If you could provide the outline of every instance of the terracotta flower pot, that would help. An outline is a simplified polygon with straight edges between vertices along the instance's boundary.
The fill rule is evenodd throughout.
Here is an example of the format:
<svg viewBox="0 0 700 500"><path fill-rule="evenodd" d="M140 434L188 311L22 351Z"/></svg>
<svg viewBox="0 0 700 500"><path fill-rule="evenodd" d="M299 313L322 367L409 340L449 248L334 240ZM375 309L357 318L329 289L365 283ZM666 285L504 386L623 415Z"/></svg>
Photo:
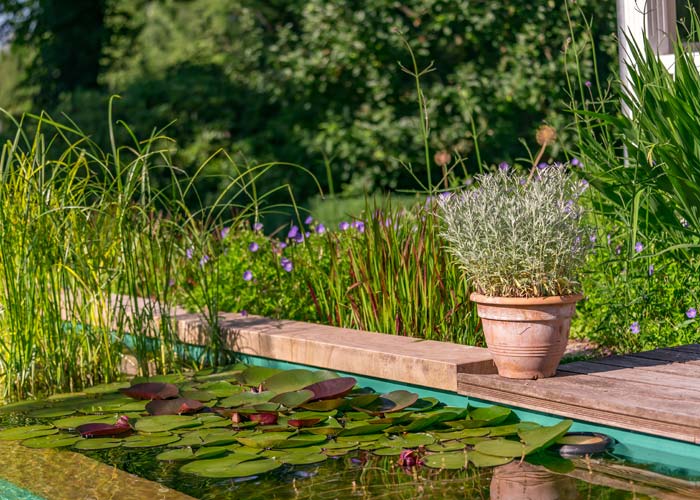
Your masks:
<svg viewBox="0 0 700 500"><path fill-rule="evenodd" d="M507 378L534 379L553 376L567 346L571 319L574 312L576 302L583 298L580 294L572 295L534 298L491 297L472 292L471 300L477 304L477 310L482 322L487 345L500 375Z"/></svg>

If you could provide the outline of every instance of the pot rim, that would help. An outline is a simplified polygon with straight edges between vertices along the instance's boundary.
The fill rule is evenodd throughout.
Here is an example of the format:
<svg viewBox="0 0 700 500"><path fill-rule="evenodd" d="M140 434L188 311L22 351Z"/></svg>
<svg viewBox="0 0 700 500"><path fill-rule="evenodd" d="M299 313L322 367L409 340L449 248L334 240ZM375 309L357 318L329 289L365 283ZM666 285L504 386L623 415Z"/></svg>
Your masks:
<svg viewBox="0 0 700 500"><path fill-rule="evenodd" d="M499 305L522 305L526 306L535 305L545 305L568 304L577 302L583 299L583 294L575 294L560 296L534 297L512 297L490 296L484 295L477 292L472 292L470 296L470 301L477 303Z"/></svg>

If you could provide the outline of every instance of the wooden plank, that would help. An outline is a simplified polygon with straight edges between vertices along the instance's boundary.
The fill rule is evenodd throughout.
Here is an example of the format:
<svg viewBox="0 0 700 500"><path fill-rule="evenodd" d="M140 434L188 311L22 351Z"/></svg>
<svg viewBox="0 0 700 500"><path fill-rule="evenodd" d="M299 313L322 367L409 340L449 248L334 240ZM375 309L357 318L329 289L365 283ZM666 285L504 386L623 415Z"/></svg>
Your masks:
<svg viewBox="0 0 700 500"><path fill-rule="evenodd" d="M567 364L560 367L559 371L563 373L573 373L611 379L642 383L657 387L680 389L684 389L688 391L687 397L688 399L700 402L700 379L690 376L667 374L661 377L656 373L630 368L624 368L612 366L594 362L581 361Z"/></svg>
<svg viewBox="0 0 700 500"><path fill-rule="evenodd" d="M641 357L649 359L671 362L676 362L689 363L695 365L700 365L700 356L687 352L676 349L668 348L664 348L662 349L658 349L651 351L647 351L633 354L636 357Z"/></svg>
<svg viewBox="0 0 700 500"><path fill-rule="evenodd" d="M470 375L458 375L458 389L462 394L507 404L615 426L693 442L700 442L700 402L687 400L687 391L670 388L659 388L651 392L646 384L619 380L614 383L601 377L575 375L532 381L513 380L491 375Z"/></svg>
<svg viewBox="0 0 700 500"><path fill-rule="evenodd" d="M666 373L700 378L700 365L696 365L685 363L662 361L639 357L635 355L628 355L624 356L612 356L605 358L595 360L594 363L627 368L632 368L659 373ZM564 364L561 368L565 368Z"/></svg>
<svg viewBox="0 0 700 500"><path fill-rule="evenodd" d="M687 345L678 346L671 348L672 349L690 353L697 354L699 359L700 359L700 344L691 344Z"/></svg>

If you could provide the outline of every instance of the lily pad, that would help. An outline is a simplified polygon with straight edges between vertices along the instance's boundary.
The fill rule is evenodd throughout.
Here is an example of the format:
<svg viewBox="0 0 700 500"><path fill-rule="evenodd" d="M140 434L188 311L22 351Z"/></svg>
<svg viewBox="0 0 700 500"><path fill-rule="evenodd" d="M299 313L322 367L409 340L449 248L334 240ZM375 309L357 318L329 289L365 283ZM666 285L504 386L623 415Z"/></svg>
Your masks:
<svg viewBox="0 0 700 500"><path fill-rule="evenodd" d="M298 391L318 382L331 379L338 378L338 376L335 372L324 370L293 369L283 371L271 376L262 382L263 389L278 393L293 392Z"/></svg>
<svg viewBox="0 0 700 500"><path fill-rule="evenodd" d="M528 430L539 428L542 426L533 422L520 422L520 423L501 426L492 427L488 428L489 436L494 437L510 436L518 434L518 432Z"/></svg>
<svg viewBox="0 0 700 500"><path fill-rule="evenodd" d="M169 431L182 428L195 427L200 425L201 421L192 416L163 415L161 416L151 416L142 418L136 421L134 428L140 432L151 433Z"/></svg>
<svg viewBox="0 0 700 500"><path fill-rule="evenodd" d="M213 394L217 398L225 398L245 391L245 389L238 385L234 385L226 381L216 381L203 384L198 387L199 391Z"/></svg>
<svg viewBox="0 0 700 500"><path fill-rule="evenodd" d="M44 409L36 410L29 413L28 412L28 416L36 418L51 418L62 417L74 414L76 410L72 409L60 408L46 408Z"/></svg>
<svg viewBox="0 0 700 500"><path fill-rule="evenodd" d="M445 443L437 443L426 446L426 450L432 452L440 452L440 453L456 451L465 450L466 444L458 441L450 441Z"/></svg>
<svg viewBox="0 0 700 500"><path fill-rule="evenodd" d="M437 398L429 397L425 397L427 398L422 398L418 399L415 403L408 408L412 411L417 412L422 412L431 410L441 403Z"/></svg>
<svg viewBox="0 0 700 500"><path fill-rule="evenodd" d="M189 463L180 468L180 472L193 474L204 477L215 478L225 478L244 477L266 473L282 466L281 462L272 459L255 456L253 459L241 460L241 455L234 454L229 456L217 459L201 460L197 460Z"/></svg>
<svg viewBox="0 0 700 500"><path fill-rule="evenodd" d="M236 376L237 380L244 385L256 387L260 385L261 383L275 374L283 371L275 368L258 366L251 366Z"/></svg>
<svg viewBox="0 0 700 500"><path fill-rule="evenodd" d="M403 390L398 390L385 394L381 395L377 401L371 405L365 408L357 408L372 414L378 414L396 412L408 407L415 403L418 398L418 394Z"/></svg>
<svg viewBox="0 0 700 500"><path fill-rule="evenodd" d="M132 385L131 387L120 389L121 393L135 399L148 400L160 400L178 397L179 391L178 387L171 383L155 382L148 382Z"/></svg>
<svg viewBox="0 0 700 500"><path fill-rule="evenodd" d="M475 450L483 454L499 457L516 458L527 455L529 450L522 442L500 438L483 441L478 443L474 447Z"/></svg>
<svg viewBox="0 0 700 500"><path fill-rule="evenodd" d="M425 466L432 468L456 470L467 468L469 460L467 452L456 451L454 452L438 453L427 455L423 460Z"/></svg>
<svg viewBox="0 0 700 500"><path fill-rule="evenodd" d="M122 446L126 448L141 448L154 447L166 445L180 440L180 437L176 435L164 436L152 436L140 434L137 434L124 439Z"/></svg>
<svg viewBox="0 0 700 500"><path fill-rule="evenodd" d="M406 434L402 436L386 436L381 438L378 442L378 444L388 447L395 447L407 449L411 448L415 448L435 443L435 438L428 434L418 433L416 434Z"/></svg>
<svg viewBox="0 0 700 500"><path fill-rule="evenodd" d="M84 438L89 438L103 436L112 436L124 434L131 432L132 430L128 417L122 415L115 424L101 423L91 423L83 424L77 427L76 430Z"/></svg>
<svg viewBox="0 0 700 500"><path fill-rule="evenodd" d="M469 416L472 421L479 422L483 422L483 424L477 427L486 426L492 426L500 424L512 415L512 410L508 408L494 405L492 406L477 408L469 411Z"/></svg>
<svg viewBox="0 0 700 500"><path fill-rule="evenodd" d="M236 436L237 441L246 446L254 448L271 448L277 446L297 433L290 432L268 432L246 437Z"/></svg>
<svg viewBox="0 0 700 500"><path fill-rule="evenodd" d="M312 401L324 400L341 398L350 392L357 383L356 379L352 377L339 377L314 383L304 388L314 393Z"/></svg>
<svg viewBox="0 0 700 500"><path fill-rule="evenodd" d="M338 433L338 436L346 437L351 436L360 436L365 435L376 434L382 431L387 428L391 424L367 424L363 422L358 422L359 425L352 425L348 424L345 429L344 429Z"/></svg>
<svg viewBox="0 0 700 500"><path fill-rule="evenodd" d="M487 455L481 453L477 451L471 451L468 453L469 461L477 467L492 467L497 466L504 465L512 461L513 459L509 457L499 457Z"/></svg>
<svg viewBox="0 0 700 500"><path fill-rule="evenodd" d="M403 450L402 448L390 447L385 447L383 448L379 448L371 451L374 454L380 456L397 456L401 454Z"/></svg>
<svg viewBox="0 0 700 500"><path fill-rule="evenodd" d="M291 453L284 456L279 459L279 461L285 464L292 465L305 465L319 463L324 461L328 459L328 456L322 453L309 453L306 452L302 453Z"/></svg>
<svg viewBox="0 0 700 500"><path fill-rule="evenodd" d="M281 449L305 447L325 443L327 439L325 435L309 434L298 434L289 438L274 445L275 448Z"/></svg>
<svg viewBox="0 0 700 500"><path fill-rule="evenodd" d="M257 422L262 425L266 426L267 425L273 425L277 423L278 418L278 414L275 412L265 412L261 413L248 414L248 418L253 422Z"/></svg>
<svg viewBox="0 0 700 500"><path fill-rule="evenodd" d="M541 449L544 449L553 444L567 432L573 423L571 420L565 420L553 426L535 428L533 429L520 431L518 434L521 440L533 451Z"/></svg>
<svg viewBox="0 0 700 500"><path fill-rule="evenodd" d="M219 457L226 454L230 451L228 447L224 446L211 446L207 447L203 447L198 450L194 453L194 458L199 459L206 459Z"/></svg>
<svg viewBox="0 0 700 500"><path fill-rule="evenodd" d="M299 391L285 392L270 399L270 402L278 403L288 408L295 408L309 401L314 397L314 393L309 390L297 390Z"/></svg>
<svg viewBox="0 0 700 500"><path fill-rule="evenodd" d="M83 439L76 441L73 447L79 450L96 450L113 448L118 447L122 445L123 441L122 439L106 438L96 438L92 439Z"/></svg>
<svg viewBox="0 0 700 500"><path fill-rule="evenodd" d="M535 465L540 465L553 472L560 474L567 474L575 469L575 465L572 461L561 456L557 453L553 453L545 451L529 455L527 458L527 462Z"/></svg>
<svg viewBox="0 0 700 500"><path fill-rule="evenodd" d="M0 431L0 440L21 440L57 434L58 429L51 425L34 425L28 426L11 428Z"/></svg>
<svg viewBox="0 0 700 500"><path fill-rule="evenodd" d="M97 385L83 390L84 394L102 394L113 393L117 392L121 389L127 388L130 386L129 382L115 382L111 383Z"/></svg>
<svg viewBox="0 0 700 500"><path fill-rule="evenodd" d="M81 425L95 423L113 423L115 419L113 415L83 415L79 416L72 416L55 420L51 424L60 429L74 429Z"/></svg>
<svg viewBox="0 0 700 500"><path fill-rule="evenodd" d="M269 391L265 391L263 392L241 392L228 397L219 402L219 406L226 408L231 408L267 402L277 395Z"/></svg>
<svg viewBox="0 0 700 500"><path fill-rule="evenodd" d="M182 393L182 397L188 399L196 400L202 402L207 402L212 401L217 398L213 393L205 390L188 390L183 392Z"/></svg>
<svg viewBox="0 0 700 500"><path fill-rule="evenodd" d="M319 401L308 402L301 405L300 404L301 408L312 411L327 411L336 410L345 407L349 402L343 398L337 398L335 399L331 399Z"/></svg>
<svg viewBox="0 0 700 500"><path fill-rule="evenodd" d="M22 445L29 448L55 448L71 446L82 438L78 436L67 434L54 434L27 439L21 442Z"/></svg>
<svg viewBox="0 0 700 500"><path fill-rule="evenodd" d="M176 399L160 400L153 400L148 403L145 408L150 415L177 415L194 413L202 409L204 406L200 401L196 400L181 398L174 398Z"/></svg>
<svg viewBox="0 0 700 500"><path fill-rule="evenodd" d="M156 459L162 461L181 461L192 460L194 457L193 449L185 447L187 448L178 448L164 451L157 455L156 454Z"/></svg>

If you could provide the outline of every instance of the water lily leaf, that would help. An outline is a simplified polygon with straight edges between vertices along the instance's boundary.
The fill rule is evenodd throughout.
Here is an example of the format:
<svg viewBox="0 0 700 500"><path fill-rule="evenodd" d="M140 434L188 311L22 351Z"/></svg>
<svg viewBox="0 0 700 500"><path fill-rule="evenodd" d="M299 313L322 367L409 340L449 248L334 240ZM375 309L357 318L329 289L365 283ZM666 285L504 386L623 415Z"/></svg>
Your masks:
<svg viewBox="0 0 700 500"><path fill-rule="evenodd" d="M254 448L271 448L277 446L284 441L295 435L297 433L289 432L268 432L246 437L236 436L237 441L246 446Z"/></svg>
<svg viewBox="0 0 700 500"><path fill-rule="evenodd" d="M300 428L311 427L321 422L323 418L314 418L300 419L287 419L287 424L293 427Z"/></svg>
<svg viewBox="0 0 700 500"><path fill-rule="evenodd" d="M305 452L301 453L292 453L285 455L287 456L280 457L279 461L285 464L292 465L305 465L323 462L328 459L327 455L320 453L312 453Z"/></svg>
<svg viewBox="0 0 700 500"><path fill-rule="evenodd" d="M302 405L310 400L314 397L314 393L309 390L297 390L299 391L285 392L274 397L269 401L281 404L288 408L295 408Z"/></svg>
<svg viewBox="0 0 700 500"><path fill-rule="evenodd" d="M360 445L358 441L348 441L344 442L338 441L327 441L322 445L322 449L326 450L343 449L351 449L355 448Z"/></svg>
<svg viewBox="0 0 700 500"><path fill-rule="evenodd" d="M467 452L456 451L454 452L437 453L428 455L423 459L424 465L431 468L446 469L455 470L467 468L469 460Z"/></svg>
<svg viewBox="0 0 700 500"><path fill-rule="evenodd" d="M441 414L438 413L419 417L414 419L413 421L406 425L396 429L389 429L393 432L417 432L425 430L441 422L444 417L445 416Z"/></svg>
<svg viewBox="0 0 700 500"><path fill-rule="evenodd" d="M403 390L397 390L380 396L379 399L369 406L357 409L376 415L383 413L397 412L414 404L418 398L418 394Z"/></svg>
<svg viewBox="0 0 700 500"><path fill-rule="evenodd" d="M199 429L182 435L182 438L180 442L176 443L177 446L220 446L229 445L237 442L236 437L239 434L232 430L218 429L213 430Z"/></svg>
<svg viewBox="0 0 700 500"><path fill-rule="evenodd" d="M123 441L122 439L106 438L95 438L93 439L81 439L77 441L74 445L74 449L83 450L96 450L113 448L118 447L122 445Z"/></svg>
<svg viewBox="0 0 700 500"><path fill-rule="evenodd" d="M539 428L541 427L541 425L533 422L518 422L520 423L506 425L502 426L490 427L486 429L489 431L489 436L494 437L510 436L518 434L518 432L528 430Z"/></svg>
<svg viewBox="0 0 700 500"><path fill-rule="evenodd" d="M563 420L563 421L553 426L534 428L536 429L525 430L518 432L520 439L526 444L529 449L529 453L540 449L544 449L553 444L567 432L573 423L571 420Z"/></svg>
<svg viewBox="0 0 700 500"><path fill-rule="evenodd" d="M224 398L245 392L245 388L238 385L234 385L227 381L214 381L199 385L198 389L201 392L213 394L217 398Z"/></svg>
<svg viewBox="0 0 700 500"><path fill-rule="evenodd" d="M279 393L294 392L305 388L317 382L331 379L338 378L337 373L326 370L291 369L283 371L271 376L262 382L263 389Z"/></svg>
<svg viewBox="0 0 700 500"><path fill-rule="evenodd" d="M174 398L176 399L160 400L153 400L148 403L145 408L150 415L179 415L183 414L194 413L205 407L200 401L196 400L181 398Z"/></svg>
<svg viewBox="0 0 700 500"><path fill-rule="evenodd" d="M256 422L264 426L276 424L278 419L278 414L273 412L266 412L262 413L256 413L248 415L251 421Z"/></svg>
<svg viewBox="0 0 700 500"><path fill-rule="evenodd" d="M465 429L453 431L445 432L432 432L436 437L441 440L448 440L461 439L475 437L479 437L488 435L489 430L485 428L479 428L475 429Z"/></svg>
<svg viewBox="0 0 700 500"><path fill-rule="evenodd" d="M335 399L331 399L319 401L309 402L302 404L300 408L306 409L312 411L327 411L336 410L345 407L349 402L343 398L337 398Z"/></svg>
<svg viewBox="0 0 700 500"><path fill-rule="evenodd" d="M71 415L75 413L75 409L55 408L46 408L39 410L35 410L28 413L28 416L36 418L50 418L61 417Z"/></svg>
<svg viewBox="0 0 700 500"><path fill-rule="evenodd" d="M226 408L233 408L248 405L267 402L277 395L274 392L268 391L263 392L243 392L235 394L220 401L219 406Z"/></svg>
<svg viewBox="0 0 700 500"><path fill-rule="evenodd" d="M220 428L231 428L231 420L227 418L223 418L216 414L217 419L203 420L202 417L209 414L201 414L201 413L197 415L203 423L201 427L209 429Z"/></svg>
<svg viewBox="0 0 700 500"><path fill-rule="evenodd" d="M228 447L224 446L210 446L206 447L202 447L194 453L194 458L198 459L202 459L215 458L226 454L230 451Z"/></svg>
<svg viewBox="0 0 700 500"><path fill-rule="evenodd" d="M195 417L191 416L167 415L163 415L161 416L151 416L142 418L136 421L134 428L140 432L151 433L169 431L182 428L195 427L200 425L201 421Z"/></svg>
<svg viewBox="0 0 700 500"><path fill-rule="evenodd" d="M495 406L484 407L473 409L469 411L469 416L472 421L482 421L486 423L483 425L479 425L479 427L484 426L494 426L506 420L512 414L512 410L508 408L494 405Z"/></svg>
<svg viewBox="0 0 700 500"><path fill-rule="evenodd" d="M384 435L379 433L375 433L373 434L369 434L349 436L338 436L335 438L337 442L342 443L367 443L376 442Z"/></svg>
<svg viewBox="0 0 700 500"><path fill-rule="evenodd" d="M528 449L523 443L516 441L499 438L497 439L492 439L478 443L474 446L474 450L487 455L501 457L516 458L524 456L528 453Z"/></svg>
<svg viewBox="0 0 700 500"><path fill-rule="evenodd" d="M446 443L437 443L426 446L426 450L432 452L438 452L442 453L447 452L465 450L465 444L461 442L457 441L451 441Z"/></svg>
<svg viewBox="0 0 700 500"><path fill-rule="evenodd" d="M412 421L413 412L394 412L387 415L382 415L378 417L370 419L368 422L373 424L378 423L385 423L396 426L398 428L404 428L401 424L405 424Z"/></svg>
<svg viewBox="0 0 700 500"><path fill-rule="evenodd" d="M386 436L379 439L378 444L388 447L394 447L407 449L414 448L435 443L435 438L429 434L421 433L416 434L408 434L401 436Z"/></svg>
<svg viewBox="0 0 700 500"><path fill-rule="evenodd" d="M470 451L468 455L470 462L477 467L492 467L501 465L505 465L514 459L510 457L498 457L484 454L477 451Z"/></svg>
<svg viewBox="0 0 700 500"><path fill-rule="evenodd" d="M349 400L348 405L352 408L360 410L361 409L367 408L375 403L379 399L380 395L375 393L371 393L369 394L363 394L353 397Z"/></svg>
<svg viewBox="0 0 700 500"><path fill-rule="evenodd" d="M306 433L307 432L315 434L320 434L324 435L329 436L335 435L343 429L342 425L333 417L328 417L320 423L312 427L308 427L304 429Z"/></svg>
<svg viewBox="0 0 700 500"><path fill-rule="evenodd" d="M147 377L134 377L131 381L132 385L134 384L147 383L163 383L176 384L184 382L187 380L187 376L177 373L173 373L175 374L158 375Z"/></svg>
<svg viewBox="0 0 700 500"><path fill-rule="evenodd" d="M485 441L490 439L492 438L486 437L467 437L469 438L464 438L459 440L459 442L472 446L483 441Z"/></svg>
<svg viewBox="0 0 700 500"><path fill-rule="evenodd" d="M194 373L194 379L198 381L211 380L216 380L233 379L249 367L242 363L237 363L232 365L204 369Z"/></svg>
<svg viewBox="0 0 700 500"><path fill-rule="evenodd" d="M162 461L182 461L191 460L194 458L194 454L191 448L177 448L175 449L167 450L157 455L155 459Z"/></svg>
<svg viewBox="0 0 700 500"><path fill-rule="evenodd" d="M205 390L188 390L182 392L182 397L186 399L190 399L195 400L202 402L208 402L212 401L217 398L213 393Z"/></svg>
<svg viewBox="0 0 700 500"><path fill-rule="evenodd" d="M273 459L256 457L256 459L242 462L237 460L234 456L217 459L203 460L198 460L185 465L180 470L181 472L195 474L203 477L216 478L225 478L244 477L262 474L281 467L282 463Z"/></svg>
<svg viewBox="0 0 700 500"><path fill-rule="evenodd" d="M97 385L83 390L84 394L100 394L115 393L122 389L128 388L131 384L128 382L112 382L114 383L109 383Z"/></svg>
<svg viewBox="0 0 700 500"><path fill-rule="evenodd" d="M380 432L389 427L389 424L369 424L362 422L357 422L357 425L350 425L354 423L348 423L345 429L344 429L338 433L338 436L344 436L342 437L353 436L359 436L372 434L376 434Z"/></svg>
<svg viewBox="0 0 700 500"><path fill-rule="evenodd" d="M422 412L431 410L441 403L437 398L429 397L425 397L427 398L422 398L418 399L415 403L408 408L410 410L414 412Z"/></svg>
<svg viewBox="0 0 700 500"><path fill-rule="evenodd" d="M131 387L120 389L120 392L134 399L151 400L160 400L178 397L179 392L178 387L170 383L156 382L148 382L132 385Z"/></svg>
<svg viewBox="0 0 700 500"><path fill-rule="evenodd" d="M47 407L46 401L20 401L18 402L12 403L0 406L0 413L4 413L26 411L39 409Z"/></svg>
<svg viewBox="0 0 700 500"><path fill-rule="evenodd" d="M54 426L60 429L74 429L83 424L98 423L113 423L115 419L113 415L105 415L101 416L97 415L82 415L80 416L72 416L55 420L52 422Z"/></svg>
<svg viewBox="0 0 700 500"><path fill-rule="evenodd" d="M529 455L526 460L530 464L542 466L551 471L560 474L567 474L571 472L576 468L573 462L563 457L557 453L542 451L543 452L534 453Z"/></svg>
<svg viewBox="0 0 700 500"><path fill-rule="evenodd" d="M312 401L324 400L341 398L350 392L356 384L356 379L352 377L339 377L336 378L325 380L311 384L304 388L305 389L313 392Z"/></svg>
<svg viewBox="0 0 700 500"><path fill-rule="evenodd" d="M324 443L327 439L326 435L310 434L297 434L272 446L278 449L297 448L310 446Z"/></svg>
<svg viewBox="0 0 700 500"><path fill-rule="evenodd" d="M29 448L55 448L71 446L82 438L78 436L67 434L54 434L27 439L21 442L22 445Z"/></svg>
<svg viewBox="0 0 700 500"><path fill-rule="evenodd" d="M84 438L114 436L128 433L132 431L132 429L127 416L121 416L114 424L102 423L88 423L80 425L74 429Z"/></svg>
<svg viewBox="0 0 700 500"><path fill-rule="evenodd" d="M259 386L261 383L275 374L281 372L282 370L274 368L258 366L250 366L235 377L242 384L255 387Z"/></svg>
<svg viewBox="0 0 700 500"><path fill-rule="evenodd" d="M385 447L383 448L379 448L371 451L374 454L380 456L397 456L401 454L403 450L402 448L390 447Z"/></svg>
<svg viewBox="0 0 700 500"><path fill-rule="evenodd" d="M0 431L0 440L21 440L55 434L58 432L58 429L51 425L34 425L28 426L11 428Z"/></svg>
<svg viewBox="0 0 700 500"><path fill-rule="evenodd" d="M161 446L169 444L180 440L180 437L176 435L164 436L156 436L137 434L124 439L122 446L126 448L141 448Z"/></svg>

